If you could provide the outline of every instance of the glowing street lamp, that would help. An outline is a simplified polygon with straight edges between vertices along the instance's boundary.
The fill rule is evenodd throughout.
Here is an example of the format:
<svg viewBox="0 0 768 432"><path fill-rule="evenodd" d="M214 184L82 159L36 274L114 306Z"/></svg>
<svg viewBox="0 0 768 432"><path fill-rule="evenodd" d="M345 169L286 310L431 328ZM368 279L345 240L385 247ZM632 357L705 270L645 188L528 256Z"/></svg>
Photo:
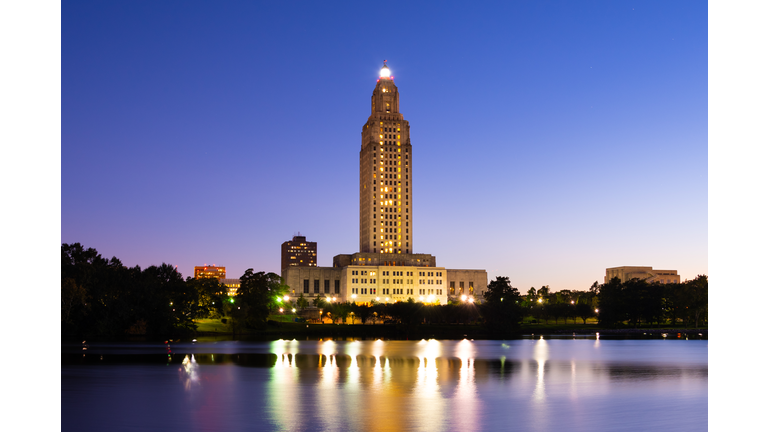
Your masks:
<svg viewBox="0 0 768 432"><path fill-rule="evenodd" d="M293 313L296 313L296 309L294 307L292 310Z"/></svg>
<svg viewBox="0 0 768 432"><path fill-rule="evenodd" d="M465 295L461 295L461 301L466 302L467 300L467 296Z"/></svg>
<svg viewBox="0 0 768 432"><path fill-rule="evenodd" d="M282 298L286 301L289 301L290 297L287 295L286 295Z"/></svg>
<svg viewBox="0 0 768 432"><path fill-rule="evenodd" d="M542 303L543 300L540 298L538 299L538 303Z"/></svg>
<svg viewBox="0 0 768 432"><path fill-rule="evenodd" d="M283 313L283 310L285 309L281 308L279 310L280 313Z"/></svg>
<svg viewBox="0 0 768 432"><path fill-rule="evenodd" d="M474 303L474 298L469 298L469 303Z"/></svg>

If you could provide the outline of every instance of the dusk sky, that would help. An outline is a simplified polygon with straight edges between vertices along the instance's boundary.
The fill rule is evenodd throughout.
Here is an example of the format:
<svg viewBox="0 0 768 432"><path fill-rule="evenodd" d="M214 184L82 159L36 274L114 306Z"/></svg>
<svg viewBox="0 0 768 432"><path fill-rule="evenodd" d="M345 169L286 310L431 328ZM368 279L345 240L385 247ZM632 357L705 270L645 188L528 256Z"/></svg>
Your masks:
<svg viewBox="0 0 768 432"><path fill-rule="evenodd" d="M280 273L280 244L299 232L318 244L319 266L330 266L334 255L359 251L359 170L360 132L370 113L370 99L383 59L387 59L400 92L400 111L410 123L413 152L414 252L434 254L440 267L486 269L489 279L507 275L515 288L587 289L595 281L602 282L606 267L631 265L678 270L682 280L708 273L708 2L607 1L423 2L123 2L63 2L61 38L61 243L81 243L130 266L171 263L188 277L196 264L226 265L228 278L239 278L247 268Z"/></svg>

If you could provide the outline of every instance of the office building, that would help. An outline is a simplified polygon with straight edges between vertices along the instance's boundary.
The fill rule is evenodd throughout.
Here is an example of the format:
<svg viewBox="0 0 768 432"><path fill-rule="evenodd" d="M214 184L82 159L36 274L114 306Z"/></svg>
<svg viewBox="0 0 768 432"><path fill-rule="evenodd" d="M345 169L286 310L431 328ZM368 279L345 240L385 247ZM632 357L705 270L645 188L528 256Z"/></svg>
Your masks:
<svg viewBox="0 0 768 432"><path fill-rule="evenodd" d="M226 279L226 268L217 266L209 266L194 266L194 278L196 279L205 278Z"/></svg>
<svg viewBox="0 0 768 432"><path fill-rule="evenodd" d="M651 267L633 266L623 266L621 267L607 268L604 282L606 283L615 277L619 278L622 283L635 278L646 281L650 283L654 282L665 283L680 283L680 277L676 270L655 270Z"/></svg>
<svg viewBox="0 0 768 432"><path fill-rule="evenodd" d="M291 266L304 267L317 267L317 243L307 241L305 236L298 236L293 236L292 240L282 243L281 250L281 270Z"/></svg>

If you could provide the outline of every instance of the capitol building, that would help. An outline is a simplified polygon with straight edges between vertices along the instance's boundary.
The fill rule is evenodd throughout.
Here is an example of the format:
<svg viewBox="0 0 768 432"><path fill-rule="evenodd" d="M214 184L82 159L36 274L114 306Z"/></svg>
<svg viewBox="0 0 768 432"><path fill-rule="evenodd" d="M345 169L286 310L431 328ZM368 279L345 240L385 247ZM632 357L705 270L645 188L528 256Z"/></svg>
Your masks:
<svg viewBox="0 0 768 432"><path fill-rule="evenodd" d="M332 267L318 267L315 260L305 257L316 257L316 243L306 241L306 237L297 236L282 245L281 274L292 298L302 295L309 300L321 296L337 302L378 303L405 301L410 297L416 301L433 304L445 304L451 299L481 300L487 285L487 274L486 270L454 269L438 268L436 257L430 254L414 253L414 186L413 181L414 157L410 134L410 125L400 111L399 91L385 61L371 97L371 114L363 126L359 168L360 178L359 253L334 255Z"/></svg>

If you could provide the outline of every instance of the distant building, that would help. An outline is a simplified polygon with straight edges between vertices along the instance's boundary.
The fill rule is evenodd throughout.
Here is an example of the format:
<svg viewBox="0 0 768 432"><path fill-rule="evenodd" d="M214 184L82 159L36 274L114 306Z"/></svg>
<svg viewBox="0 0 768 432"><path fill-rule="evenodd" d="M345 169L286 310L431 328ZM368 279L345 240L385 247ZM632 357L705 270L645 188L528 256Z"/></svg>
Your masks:
<svg viewBox="0 0 768 432"><path fill-rule="evenodd" d="M235 296L240 286L240 279L228 279L224 278L226 279L220 279L220 283L225 285L227 288L227 294L230 296Z"/></svg>
<svg viewBox="0 0 768 432"><path fill-rule="evenodd" d="M281 250L281 270L290 267L317 267L317 242L307 242L305 236L294 236L292 240L282 243Z"/></svg>
<svg viewBox="0 0 768 432"><path fill-rule="evenodd" d="M621 267L607 268L604 282L607 283L615 277L620 279L622 283L635 278L646 281L650 283L654 282L665 283L680 283L680 277L676 270L655 270L651 267L633 266L623 266Z"/></svg>
<svg viewBox="0 0 768 432"><path fill-rule="evenodd" d="M226 271L225 267L211 266L194 266L194 279L209 278L215 278L220 280L226 278Z"/></svg>

